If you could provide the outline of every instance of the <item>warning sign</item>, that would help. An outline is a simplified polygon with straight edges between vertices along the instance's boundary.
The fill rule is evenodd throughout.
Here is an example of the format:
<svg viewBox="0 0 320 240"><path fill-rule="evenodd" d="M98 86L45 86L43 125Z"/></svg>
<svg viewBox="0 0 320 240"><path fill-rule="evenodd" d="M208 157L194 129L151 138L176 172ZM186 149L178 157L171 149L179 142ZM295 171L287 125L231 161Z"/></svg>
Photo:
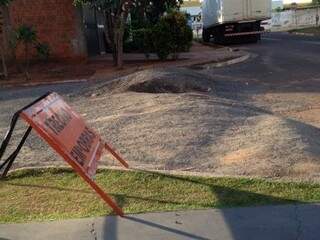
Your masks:
<svg viewBox="0 0 320 240"><path fill-rule="evenodd" d="M52 147L68 161L72 160L72 164L75 164L79 167L90 177L94 177L97 167L97 163L101 156L104 146L104 145L100 137L91 129L87 127L83 119L76 113L72 109L69 105L64 102L58 94L52 93L47 97L28 108L23 111L21 115Z"/></svg>
<svg viewBox="0 0 320 240"><path fill-rule="evenodd" d="M70 164L85 181L87 181L90 185L119 215L123 215L122 211L113 201L92 179L96 172L99 160L104 150L107 150L123 165L127 168L128 164L115 152L111 146L104 142L98 134L94 130L87 126L83 118L76 113L57 93L52 93L29 106L21 111L20 116L54 149Z"/></svg>

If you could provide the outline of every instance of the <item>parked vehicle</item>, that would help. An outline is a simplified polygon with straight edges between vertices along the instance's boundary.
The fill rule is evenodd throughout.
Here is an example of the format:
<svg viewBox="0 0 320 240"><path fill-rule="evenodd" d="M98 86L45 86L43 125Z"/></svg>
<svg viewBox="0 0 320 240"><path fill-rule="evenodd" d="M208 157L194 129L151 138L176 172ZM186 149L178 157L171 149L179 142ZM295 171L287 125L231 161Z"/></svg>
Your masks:
<svg viewBox="0 0 320 240"><path fill-rule="evenodd" d="M222 44L232 42L239 39L252 42L256 42L260 39L261 33L265 30L261 25L261 21L271 18L272 6L272 0L203 0L202 4L203 36L203 41L208 42L213 37L215 43Z"/></svg>

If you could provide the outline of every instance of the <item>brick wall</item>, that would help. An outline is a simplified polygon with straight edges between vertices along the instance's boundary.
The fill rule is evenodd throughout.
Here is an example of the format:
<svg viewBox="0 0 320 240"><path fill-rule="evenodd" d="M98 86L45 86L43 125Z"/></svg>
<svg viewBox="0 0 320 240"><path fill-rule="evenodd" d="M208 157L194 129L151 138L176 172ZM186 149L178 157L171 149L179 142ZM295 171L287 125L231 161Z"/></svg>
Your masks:
<svg viewBox="0 0 320 240"><path fill-rule="evenodd" d="M22 24L31 25L36 29L39 41L48 43L51 50L51 57L56 58L82 58L87 56L84 37L81 25L82 23L79 12L73 4L73 0L14 0L10 6L10 15L12 26L15 28ZM17 57L19 58L23 57L23 52L21 48L17 52Z"/></svg>
<svg viewBox="0 0 320 240"><path fill-rule="evenodd" d="M0 9L0 40L2 38L3 30L4 21L4 17L2 11L2 9Z"/></svg>

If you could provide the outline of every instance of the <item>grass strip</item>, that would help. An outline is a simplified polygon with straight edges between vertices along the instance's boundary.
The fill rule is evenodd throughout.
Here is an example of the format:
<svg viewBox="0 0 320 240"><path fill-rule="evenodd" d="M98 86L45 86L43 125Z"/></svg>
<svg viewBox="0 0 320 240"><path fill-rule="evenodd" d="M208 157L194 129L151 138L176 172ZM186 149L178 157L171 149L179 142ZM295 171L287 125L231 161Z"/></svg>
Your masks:
<svg viewBox="0 0 320 240"><path fill-rule="evenodd" d="M110 170L99 170L95 180L114 198L126 213L137 213L159 211L216 208L295 203L307 203L320 201L320 184L292 183L254 179L238 178L212 178L168 175L141 171L137 172ZM53 169L29 170L23 170L10 173L7 179L0 181L0 223L7 223L52 220L98 216L113 214L111 210L72 170L51 168Z"/></svg>

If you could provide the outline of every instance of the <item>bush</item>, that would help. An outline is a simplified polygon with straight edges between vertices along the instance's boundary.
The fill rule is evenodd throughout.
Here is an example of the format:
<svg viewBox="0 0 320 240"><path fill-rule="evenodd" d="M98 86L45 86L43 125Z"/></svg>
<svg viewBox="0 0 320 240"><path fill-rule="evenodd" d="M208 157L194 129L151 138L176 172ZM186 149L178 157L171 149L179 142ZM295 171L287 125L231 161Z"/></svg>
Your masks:
<svg viewBox="0 0 320 240"><path fill-rule="evenodd" d="M164 16L160 19L159 23L155 25L152 32L153 48L157 54L160 59L167 59L170 54L172 54L174 59L177 59L180 52L189 51L192 44L193 35L192 30L188 25L186 15L180 12L174 11Z"/></svg>
<svg viewBox="0 0 320 240"><path fill-rule="evenodd" d="M39 58L44 60L48 60L48 59L50 55L50 46L46 43L42 43L38 42L35 47L37 52L37 54Z"/></svg>
<svg viewBox="0 0 320 240"><path fill-rule="evenodd" d="M162 17L161 17L158 23L152 27L146 27L134 30L127 30L125 36L126 42L125 40L124 48L126 52L143 52L148 57L151 52L155 52L160 59L163 60L167 59L171 54L174 59L178 59L178 54L181 52L189 51L192 42L193 36L192 30L188 24L187 18L185 14L177 11L173 11Z"/></svg>
<svg viewBox="0 0 320 240"><path fill-rule="evenodd" d="M136 30L131 30L130 33L131 33L129 38L129 33L126 33L125 36L126 41L125 42L124 47L125 51L130 52L142 51L144 47L144 28Z"/></svg>
<svg viewBox="0 0 320 240"><path fill-rule="evenodd" d="M153 51L154 49L154 51L161 60L166 60L172 51L172 43L173 41L172 36L170 33L170 27L168 23L166 22L162 22L158 24L152 29Z"/></svg>
<svg viewBox="0 0 320 240"><path fill-rule="evenodd" d="M142 52L148 57L153 48L152 45L152 41L151 37L152 33L152 29L150 28L141 28L143 29L134 30L133 29L131 33L132 39L126 41L124 45L125 52Z"/></svg>
<svg viewBox="0 0 320 240"><path fill-rule="evenodd" d="M36 32L32 26L22 25L18 27L16 31L16 37L18 42L23 42L25 44L31 44L36 41L37 37L37 36Z"/></svg>

